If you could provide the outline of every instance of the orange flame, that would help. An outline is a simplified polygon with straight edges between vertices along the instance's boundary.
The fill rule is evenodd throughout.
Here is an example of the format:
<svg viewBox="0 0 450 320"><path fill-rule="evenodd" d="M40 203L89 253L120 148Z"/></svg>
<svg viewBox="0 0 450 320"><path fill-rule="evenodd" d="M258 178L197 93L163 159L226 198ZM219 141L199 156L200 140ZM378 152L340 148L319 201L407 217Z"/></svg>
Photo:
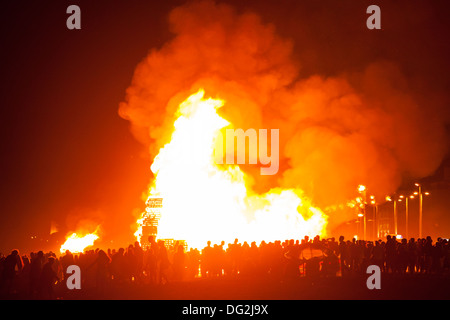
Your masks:
<svg viewBox="0 0 450 320"><path fill-rule="evenodd" d="M314 207L311 202L300 189L273 189L262 195L255 194L246 187L246 174L236 165L218 166L215 161L214 149L217 144L222 145L223 141L217 141L221 129L231 125L228 121L219 116L217 110L226 102L216 99L203 99L204 91L200 90L180 104L170 142L161 148L150 169L156 175L148 194L149 199L155 197L163 197L163 206L158 228L158 238L168 238L186 240L189 247L200 248L209 240L213 243L232 242L237 238L241 241L270 241L301 238L305 236L325 235L327 216L319 209ZM141 242L143 217L137 221L138 227L135 236Z"/></svg>
<svg viewBox="0 0 450 320"><path fill-rule="evenodd" d="M79 235L76 233L72 233L66 240L64 244L60 247L60 252L63 253L67 250L68 250L72 253L79 253L83 252L86 248L92 246L97 239L99 238L97 234L93 233L90 233L83 236Z"/></svg>

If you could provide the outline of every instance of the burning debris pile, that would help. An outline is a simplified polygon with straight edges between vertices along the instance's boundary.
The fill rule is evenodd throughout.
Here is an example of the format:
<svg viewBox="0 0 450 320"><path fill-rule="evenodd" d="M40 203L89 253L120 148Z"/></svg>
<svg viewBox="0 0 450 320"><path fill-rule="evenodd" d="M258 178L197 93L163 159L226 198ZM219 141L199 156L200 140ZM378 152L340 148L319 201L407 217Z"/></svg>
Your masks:
<svg viewBox="0 0 450 320"><path fill-rule="evenodd" d="M79 253L84 252L85 249L89 247L93 246L94 242L100 237L97 234L93 233L87 234L82 236L76 233L73 233L69 236L68 236L65 242L61 247L60 249L60 253L62 253L66 252L66 250L70 251L72 253Z"/></svg>

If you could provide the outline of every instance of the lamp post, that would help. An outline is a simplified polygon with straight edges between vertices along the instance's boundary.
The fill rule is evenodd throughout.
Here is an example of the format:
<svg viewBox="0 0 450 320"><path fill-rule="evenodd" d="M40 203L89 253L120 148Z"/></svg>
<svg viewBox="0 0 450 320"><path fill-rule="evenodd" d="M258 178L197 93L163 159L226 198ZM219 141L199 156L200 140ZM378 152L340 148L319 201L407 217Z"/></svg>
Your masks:
<svg viewBox="0 0 450 320"><path fill-rule="evenodd" d="M379 239L379 235L378 218L378 204L376 203L375 196L371 195L370 197L373 210L373 220L372 218L373 223L372 225L373 229L372 231L374 240L375 240Z"/></svg>
<svg viewBox="0 0 450 320"><path fill-rule="evenodd" d="M394 198L394 201L390 196L386 196L386 200L390 202L393 201L394 217L394 233L396 236L398 231L397 224L397 202L398 200L401 201L401 199Z"/></svg>
<svg viewBox="0 0 450 320"><path fill-rule="evenodd" d="M418 192L414 192L415 195L419 195L419 238L422 238L422 231L423 213L423 194L428 195L429 195L429 192L422 192L422 187L419 183L415 183L415 186L418 187Z"/></svg>
<svg viewBox="0 0 450 320"><path fill-rule="evenodd" d="M404 196L399 196L398 198L396 195L393 201L394 220L394 234L397 235L398 233L398 227L397 202L401 202L403 197ZM392 201L392 198L390 197L386 197L387 202L388 201Z"/></svg>
<svg viewBox="0 0 450 320"><path fill-rule="evenodd" d="M408 198L407 196L405 200L406 210L406 238L409 239L409 199L414 199L414 195L410 195Z"/></svg>
<svg viewBox="0 0 450 320"><path fill-rule="evenodd" d="M423 210L423 202L422 187L419 183L415 183L415 187L416 185L418 187L419 203L419 238L422 238L422 228Z"/></svg>
<svg viewBox="0 0 450 320"><path fill-rule="evenodd" d="M380 237L379 222L380 221L379 212L379 207L377 202L375 205L375 217L376 225L376 229L377 241Z"/></svg>
<svg viewBox="0 0 450 320"><path fill-rule="evenodd" d="M408 238L408 196L404 197L405 196L401 195L398 197L400 198L399 201L403 201L401 200L405 199L406 218L405 221L405 236L407 240Z"/></svg>
<svg viewBox="0 0 450 320"><path fill-rule="evenodd" d="M409 239L409 199L414 199L414 195L406 196L400 195L398 201L403 201L401 200L405 199L405 235L406 239Z"/></svg>
<svg viewBox="0 0 450 320"><path fill-rule="evenodd" d="M389 202L393 201L392 200L390 196L386 196L385 200ZM390 232L390 222L389 224L389 234Z"/></svg>
<svg viewBox="0 0 450 320"><path fill-rule="evenodd" d="M413 195L405 196L405 198L402 194L400 197L402 200L404 197L405 201L405 235L406 239L409 239L409 202L410 198L411 200L415 198L415 196Z"/></svg>
<svg viewBox="0 0 450 320"><path fill-rule="evenodd" d="M398 234L397 221L397 200L395 197L394 202L394 234L396 235Z"/></svg>
<svg viewBox="0 0 450 320"><path fill-rule="evenodd" d="M366 233L366 187L363 185L359 185L358 188L359 193L362 194L362 200L363 218L363 239L366 240L367 240Z"/></svg>

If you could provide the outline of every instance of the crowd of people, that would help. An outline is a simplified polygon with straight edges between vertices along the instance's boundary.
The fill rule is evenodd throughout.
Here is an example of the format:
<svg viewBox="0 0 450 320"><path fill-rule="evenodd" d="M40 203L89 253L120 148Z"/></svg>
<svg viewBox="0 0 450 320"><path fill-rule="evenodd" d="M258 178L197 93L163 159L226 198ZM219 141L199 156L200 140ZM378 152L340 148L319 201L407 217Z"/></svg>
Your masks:
<svg viewBox="0 0 450 320"><path fill-rule="evenodd" d="M450 244L448 239L438 238L435 242L429 237L421 239L398 239L394 236L387 236L385 240L369 241L352 239L346 240L342 235L337 241L335 238L323 239L317 236L312 239L306 237L300 240L292 240L255 243L240 243L237 239L225 247L225 242L212 245L210 240L202 250L192 249L186 250L184 244L177 242L168 247L163 240L156 241L152 236L143 247L138 242L125 248L101 250L97 249L75 254L68 251L58 257L54 252L31 252L29 256L20 254L18 250L14 250L6 256L0 254L0 285L1 295L6 297L20 293L30 298L53 298L57 296L55 288L66 288L66 281L70 274L65 272L69 265L78 265L81 271L83 288L94 288L100 292L107 290L111 285L163 285L169 282L175 282L193 280L197 278L238 277L258 277L284 280L299 277L343 277L364 273L369 265L378 265L382 272L396 275L423 274L450 275Z"/></svg>

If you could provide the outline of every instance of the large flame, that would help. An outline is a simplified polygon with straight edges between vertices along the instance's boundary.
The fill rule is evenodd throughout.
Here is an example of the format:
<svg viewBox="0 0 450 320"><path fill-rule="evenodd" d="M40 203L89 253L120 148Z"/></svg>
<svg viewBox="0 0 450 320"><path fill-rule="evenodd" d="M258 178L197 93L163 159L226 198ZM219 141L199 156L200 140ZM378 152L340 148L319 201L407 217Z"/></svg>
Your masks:
<svg viewBox="0 0 450 320"><path fill-rule="evenodd" d="M214 152L221 129L231 125L216 112L226 102L216 99L204 99L204 90L200 90L180 104L170 142L165 145L154 159L151 169L155 178L149 190L149 197L163 197L163 206L158 228L158 238L168 238L186 240L189 247L202 248L209 239L212 243L233 242L236 238L242 241L253 242L298 239L304 236L324 235L327 221L327 217L306 198L300 189L273 189L262 195L255 194L246 188L246 174L236 165L216 165ZM137 221L139 227L135 234L140 242L143 219Z"/></svg>
<svg viewBox="0 0 450 320"><path fill-rule="evenodd" d="M67 250L68 250L72 253L79 253L84 252L85 249L93 245L95 241L99 238L97 234L93 233L90 233L82 236L76 233L72 233L66 240L64 244L60 247L60 252L63 253Z"/></svg>

